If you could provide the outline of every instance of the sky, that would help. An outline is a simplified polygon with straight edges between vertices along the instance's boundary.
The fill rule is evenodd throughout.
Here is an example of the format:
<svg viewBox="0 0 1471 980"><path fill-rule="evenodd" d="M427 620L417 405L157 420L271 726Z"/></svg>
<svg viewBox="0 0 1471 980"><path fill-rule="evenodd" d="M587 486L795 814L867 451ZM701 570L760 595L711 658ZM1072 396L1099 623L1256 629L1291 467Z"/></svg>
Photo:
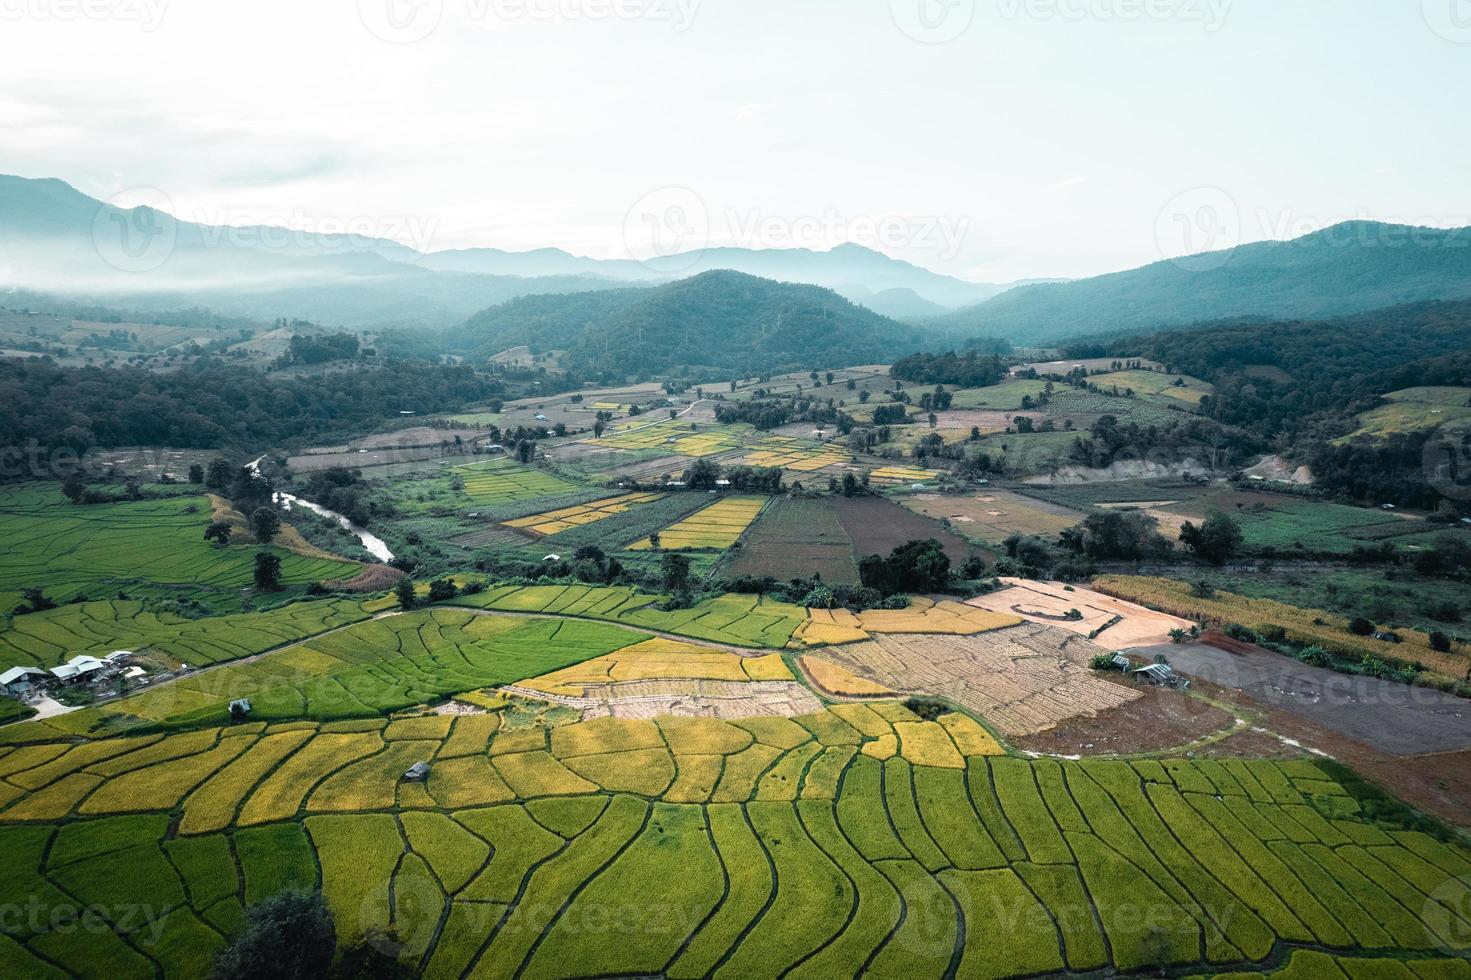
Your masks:
<svg viewBox="0 0 1471 980"><path fill-rule="evenodd" d="M381 235L425 251L482 246L521 250L552 245L599 258L646 257L702 245L827 248L851 240L944 273L983 282L1102 274L1209 248L1300 234L1354 217L1439 226L1471 225L1471 0L249 0L0 0L0 173L61 178L99 199L159 205L187 220Z"/></svg>

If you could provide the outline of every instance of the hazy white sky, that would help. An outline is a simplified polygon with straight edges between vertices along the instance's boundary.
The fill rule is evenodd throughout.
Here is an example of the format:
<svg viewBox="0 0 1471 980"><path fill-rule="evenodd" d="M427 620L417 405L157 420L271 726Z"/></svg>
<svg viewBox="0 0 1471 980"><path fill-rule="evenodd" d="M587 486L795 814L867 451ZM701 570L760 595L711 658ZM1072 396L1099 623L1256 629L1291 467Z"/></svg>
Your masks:
<svg viewBox="0 0 1471 980"><path fill-rule="evenodd" d="M703 242L766 247L860 241L941 271L987 281L1111 272L1204 246L1291 235L1345 218L1370 217L1436 225L1471 224L1471 0L248 0L0 0L0 172L61 177L96 197L165 203L181 217L215 223L270 223L381 234L421 248L558 246L607 258Z"/></svg>

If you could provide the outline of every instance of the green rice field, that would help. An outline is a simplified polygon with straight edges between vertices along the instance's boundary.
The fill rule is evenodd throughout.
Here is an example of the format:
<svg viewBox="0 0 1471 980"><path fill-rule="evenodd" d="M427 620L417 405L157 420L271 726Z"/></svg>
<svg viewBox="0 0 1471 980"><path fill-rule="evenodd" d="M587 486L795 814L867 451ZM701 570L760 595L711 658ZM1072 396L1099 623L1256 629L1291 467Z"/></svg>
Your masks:
<svg viewBox="0 0 1471 980"><path fill-rule="evenodd" d="M1208 976L1462 978L1471 850L1370 814L1330 770L1308 761L1034 761L960 754L944 769L908 761L903 743L950 737L894 703L844 706L796 719L641 721L605 719L548 730L497 730L497 715L338 724L245 724L176 734L15 747L0 754L0 838L10 858L0 897L44 912L16 920L0 939L7 977L201 977L251 904L286 887L321 887L345 947L373 928L391 930L404 966L426 976L1012 977L1167 970ZM85 943L69 925L82 906L94 912ZM425 784L400 781L415 761L433 761Z"/></svg>
<svg viewBox="0 0 1471 980"><path fill-rule="evenodd" d="M195 495L93 505L71 505L54 486L32 484L19 488L8 488L0 505L0 538L6 542L6 559L0 563L0 592L16 592L27 587L47 587L57 599L133 583L179 586L202 590L239 590L252 584L255 547L217 548L202 537L212 518L209 498ZM308 558L275 547L282 560L282 582L288 585L353 576L360 566L343 561Z"/></svg>

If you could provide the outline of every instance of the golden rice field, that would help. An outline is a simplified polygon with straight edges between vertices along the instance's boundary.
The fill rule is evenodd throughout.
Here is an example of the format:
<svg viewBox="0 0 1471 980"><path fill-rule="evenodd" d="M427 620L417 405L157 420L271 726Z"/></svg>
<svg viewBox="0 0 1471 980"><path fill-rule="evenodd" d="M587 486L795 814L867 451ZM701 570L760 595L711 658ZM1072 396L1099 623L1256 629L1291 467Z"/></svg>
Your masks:
<svg viewBox="0 0 1471 980"><path fill-rule="evenodd" d="M1017 616L989 611L950 600L935 601L924 597L913 597L908 608L901 610L871 610L855 613L845 609L826 610L810 609L808 620L799 626L793 636L793 646L822 646L865 641L874 633L921 633L964 636L1020 625L1024 620Z"/></svg>
<svg viewBox="0 0 1471 980"><path fill-rule="evenodd" d="M944 475L941 471L901 466L878 467L870 473L870 479L873 484L894 486L909 484L934 482Z"/></svg>
<svg viewBox="0 0 1471 980"><path fill-rule="evenodd" d="M749 466L776 467L801 472L811 472L852 462L851 454L839 448L828 446L812 446L794 438L776 436L763 439L756 451L744 458L742 462Z"/></svg>
<svg viewBox="0 0 1471 980"><path fill-rule="evenodd" d="M661 550L725 549L735 544L760 513L769 498L763 497L739 496L720 500L659 532ZM628 545L628 550L638 551L651 550L652 546L646 538Z"/></svg>
<svg viewBox="0 0 1471 980"><path fill-rule="evenodd" d="M518 686L551 694L581 697L590 687L630 681L682 679L738 682L765 681L789 681L794 678L779 654L757 657L744 657L733 652L662 638L654 638L604 656L522 682Z"/></svg>
<svg viewBox="0 0 1471 980"><path fill-rule="evenodd" d="M466 495L477 504L486 505L549 496L557 496L576 492L583 489L550 473L521 465L509 459L498 460L458 467L453 471L463 479Z"/></svg>
<svg viewBox="0 0 1471 980"><path fill-rule="evenodd" d="M663 499L666 495L661 493L633 493L504 522L505 526L528 531L539 536L552 536L573 528L595 523L617 514L625 513L631 508Z"/></svg>
<svg viewBox="0 0 1471 980"><path fill-rule="evenodd" d="M659 450L690 457L705 457L740 448L748 430L741 427L725 427L697 432L670 425L652 425L603 437L601 444L629 450Z"/></svg>
<svg viewBox="0 0 1471 980"><path fill-rule="evenodd" d="M889 688L857 675L833 661L809 655L798 658L798 663L809 681L824 694L840 698L861 698L894 697L896 693Z"/></svg>

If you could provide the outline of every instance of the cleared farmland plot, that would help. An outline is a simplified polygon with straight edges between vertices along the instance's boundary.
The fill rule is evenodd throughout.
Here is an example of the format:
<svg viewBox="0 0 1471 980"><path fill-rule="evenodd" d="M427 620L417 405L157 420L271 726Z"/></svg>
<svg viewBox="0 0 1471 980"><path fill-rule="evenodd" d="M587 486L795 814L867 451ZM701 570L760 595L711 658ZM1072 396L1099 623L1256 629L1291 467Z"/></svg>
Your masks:
<svg viewBox="0 0 1471 980"><path fill-rule="evenodd" d="M524 466L507 458L455 468L454 472L463 479L465 495L475 504L492 505L506 502L564 495L578 492L581 488L545 471Z"/></svg>
<svg viewBox="0 0 1471 980"><path fill-rule="evenodd" d="M993 490L962 497L919 494L906 496L902 501L905 507L932 518L949 520L952 526L963 534L998 545L1014 534L1033 535L1052 537L1080 522L1084 515L1069 509L1006 491Z"/></svg>
<svg viewBox="0 0 1471 980"><path fill-rule="evenodd" d="M887 556L892 550L914 540L934 539L940 542L953 565L959 565L972 555L987 557L988 553L945 528L938 521L906 509L893 501L882 497L853 497L833 500L832 505L844 530L853 542L853 554L860 559L872 554Z"/></svg>
<svg viewBox="0 0 1471 980"><path fill-rule="evenodd" d="M1214 387L1208 383L1186 376L1161 372L1136 369L1091 376L1089 382L1103 389L1133 390L1137 395L1155 398L1191 407L1198 407L1204 397L1213 393Z"/></svg>
<svg viewBox="0 0 1471 980"><path fill-rule="evenodd" d="M1172 629L1191 629L1195 622L1159 612L1101 593L1076 587L1065 589L1054 584L1015 579L1002 579L1008 588L968 600L968 604L999 613L1016 615L1035 623L1052 626L1090 638L1092 642L1108 650L1115 650L1167 643Z"/></svg>
<svg viewBox="0 0 1471 980"><path fill-rule="evenodd" d="M715 455L741 448L753 430L748 426L722 426L692 431L687 426L677 422L652 425L638 422L638 427L606 436L598 443L621 449L636 450L660 450L669 454L698 458Z"/></svg>
<svg viewBox="0 0 1471 980"><path fill-rule="evenodd" d="M882 486L896 486L936 482L943 474L941 471L904 466L883 466L872 470L869 475L872 483Z"/></svg>
<svg viewBox="0 0 1471 980"><path fill-rule="evenodd" d="M856 584L858 580L853 544L827 500L783 497L774 499L747 536L740 552L724 570L730 576L770 577L782 581L819 574L824 582Z"/></svg>
<svg viewBox="0 0 1471 980"><path fill-rule="evenodd" d="M768 502L768 497L729 497L716 502L685 519L660 531L660 548L664 550L724 550L737 542ZM647 538L629 544L626 550L639 551L652 550L652 545Z"/></svg>
<svg viewBox="0 0 1471 980"><path fill-rule="evenodd" d="M625 513L632 508L664 499L665 495L658 493L635 493L620 496L505 522L508 527L525 530L540 536L553 536L569 530L598 522L618 514Z"/></svg>
<svg viewBox="0 0 1471 980"><path fill-rule="evenodd" d="M7 933L1 955L8 976L201 976L248 902L319 880L344 944L393 920L407 931L403 965L435 975L775 975L791 966L811 975L949 976L958 960L961 975L1000 977L1168 968L1208 975L1285 955L1282 977L1461 977L1470 850L1368 815L1328 771L1309 761L1034 761L1001 757L985 730L960 714L925 723L893 702L749 721L604 719L537 733L480 731L432 768L424 808L406 806L397 771L409 758L447 756L437 741L384 742L380 730L340 735L309 725L287 737L246 726L206 735L235 755L205 786L211 819L169 827L194 798L154 792L181 766L210 767L168 747L197 733L124 746L98 773L70 806L20 824L10 817L68 779L60 766L18 785L0 813L0 838L11 858L0 901L54 909L80 902L104 910L84 945L47 913ZM148 929L113 911L161 900L175 910ZM637 938L609 944L604 923L614 921ZM60 759L87 747L58 745Z"/></svg>

